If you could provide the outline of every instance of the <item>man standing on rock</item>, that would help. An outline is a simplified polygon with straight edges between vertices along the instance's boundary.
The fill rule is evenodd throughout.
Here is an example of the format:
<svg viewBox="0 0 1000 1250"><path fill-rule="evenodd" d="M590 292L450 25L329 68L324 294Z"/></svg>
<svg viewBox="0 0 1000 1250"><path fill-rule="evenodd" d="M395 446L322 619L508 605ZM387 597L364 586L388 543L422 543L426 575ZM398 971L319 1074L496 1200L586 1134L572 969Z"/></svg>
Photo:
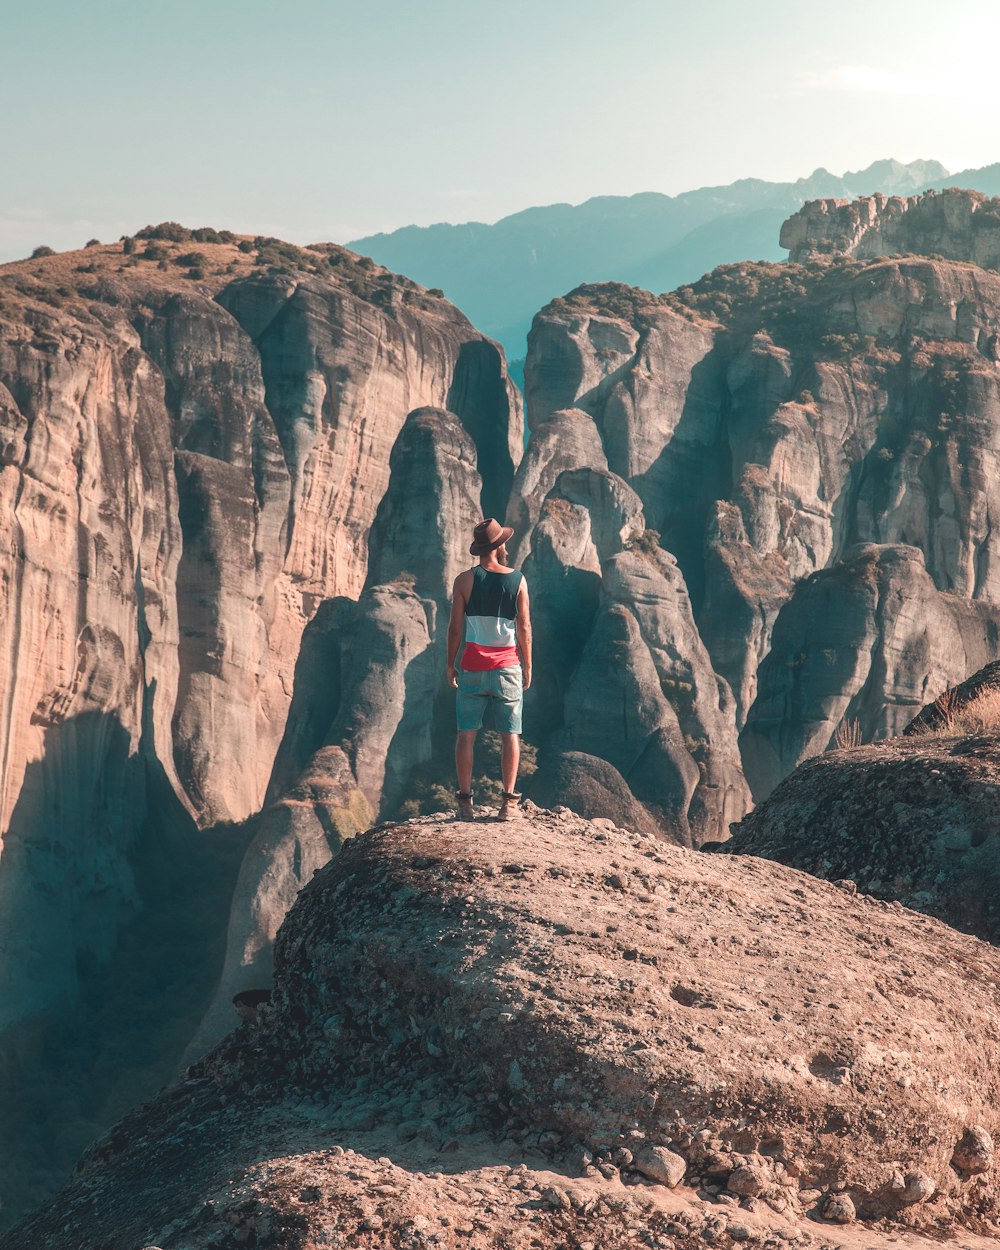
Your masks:
<svg viewBox="0 0 1000 1250"><path fill-rule="evenodd" d="M490 517L475 526L470 553L479 557L479 565L462 573L455 579L448 635L448 676L457 693L457 722L456 761L459 788L457 798L459 819L474 820L472 785L474 744L487 704L491 704L502 741L501 763L503 794L498 815L501 820L512 819L520 794L514 791L520 757L520 736L522 723L522 693L531 685L532 643L527 584L522 573L508 567L506 545L514 531ZM459 664L458 653L463 640L465 644Z"/></svg>

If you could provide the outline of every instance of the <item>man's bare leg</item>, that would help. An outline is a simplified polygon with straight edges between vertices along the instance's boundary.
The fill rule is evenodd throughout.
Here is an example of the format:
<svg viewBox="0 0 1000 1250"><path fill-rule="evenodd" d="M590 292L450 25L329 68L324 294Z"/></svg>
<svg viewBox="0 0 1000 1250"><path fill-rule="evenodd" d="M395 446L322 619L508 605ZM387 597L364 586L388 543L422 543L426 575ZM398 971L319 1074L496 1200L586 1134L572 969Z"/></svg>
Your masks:
<svg viewBox="0 0 1000 1250"><path fill-rule="evenodd" d="M472 787L472 777L474 753L474 745L477 731L461 731L457 732L455 755L459 791L470 794Z"/></svg>
<svg viewBox="0 0 1000 1250"><path fill-rule="evenodd" d="M520 736L515 733L503 733L501 736L502 742L501 767L503 787L507 793L514 793L516 782L520 756Z"/></svg>

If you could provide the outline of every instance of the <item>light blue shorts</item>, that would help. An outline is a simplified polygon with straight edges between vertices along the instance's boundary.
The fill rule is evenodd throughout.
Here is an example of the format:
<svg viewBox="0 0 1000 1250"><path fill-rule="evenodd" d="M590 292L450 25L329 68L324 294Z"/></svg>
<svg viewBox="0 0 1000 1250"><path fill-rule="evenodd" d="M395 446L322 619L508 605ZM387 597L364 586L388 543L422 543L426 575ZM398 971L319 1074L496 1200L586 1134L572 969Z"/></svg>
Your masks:
<svg viewBox="0 0 1000 1250"><path fill-rule="evenodd" d="M485 671L468 671L459 669L457 675L457 725L459 732L482 729L487 704L493 708L493 728L502 733L521 734L523 693L521 666L518 664Z"/></svg>

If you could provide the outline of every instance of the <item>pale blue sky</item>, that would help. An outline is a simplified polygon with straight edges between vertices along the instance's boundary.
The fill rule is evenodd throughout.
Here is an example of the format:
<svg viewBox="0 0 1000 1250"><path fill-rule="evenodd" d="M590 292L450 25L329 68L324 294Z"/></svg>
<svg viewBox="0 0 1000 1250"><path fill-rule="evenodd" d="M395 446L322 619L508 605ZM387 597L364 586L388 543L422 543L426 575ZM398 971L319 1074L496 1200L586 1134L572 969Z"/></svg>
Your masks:
<svg viewBox="0 0 1000 1250"><path fill-rule="evenodd" d="M0 0L0 259L22 256L40 242L66 249L95 235L106 240L163 218L277 235L299 242L348 239L410 223L495 219L529 205L651 190L671 193L748 176L790 181L822 165L839 173L884 157L939 159L952 170L1000 161L992 90L1000 8L987 0L941 4L920 0L843 0L837 5L777 0L506 0L504 4L465 0L281 0Z"/></svg>

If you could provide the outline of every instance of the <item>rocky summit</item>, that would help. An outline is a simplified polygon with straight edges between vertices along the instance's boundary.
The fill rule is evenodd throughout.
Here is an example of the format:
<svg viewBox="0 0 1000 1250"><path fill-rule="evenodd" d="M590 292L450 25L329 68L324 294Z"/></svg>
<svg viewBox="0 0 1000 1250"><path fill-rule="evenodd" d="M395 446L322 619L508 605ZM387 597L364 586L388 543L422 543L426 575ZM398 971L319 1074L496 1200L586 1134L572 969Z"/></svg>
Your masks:
<svg viewBox="0 0 1000 1250"><path fill-rule="evenodd" d="M301 893L278 936L273 994L232 1035L158 1098L130 1114L92 1148L53 1207L8 1233L3 1248L262 1247L619 1247L640 1242L663 1250L713 1245L916 1246L945 1227L962 1226L962 1246L984 1246L997 1234L998 1194L994 1141L1000 1129L1000 1037L995 1029L1000 953L938 922L757 858L700 855L596 820L527 808L505 825L427 817L379 827L351 842Z"/></svg>

